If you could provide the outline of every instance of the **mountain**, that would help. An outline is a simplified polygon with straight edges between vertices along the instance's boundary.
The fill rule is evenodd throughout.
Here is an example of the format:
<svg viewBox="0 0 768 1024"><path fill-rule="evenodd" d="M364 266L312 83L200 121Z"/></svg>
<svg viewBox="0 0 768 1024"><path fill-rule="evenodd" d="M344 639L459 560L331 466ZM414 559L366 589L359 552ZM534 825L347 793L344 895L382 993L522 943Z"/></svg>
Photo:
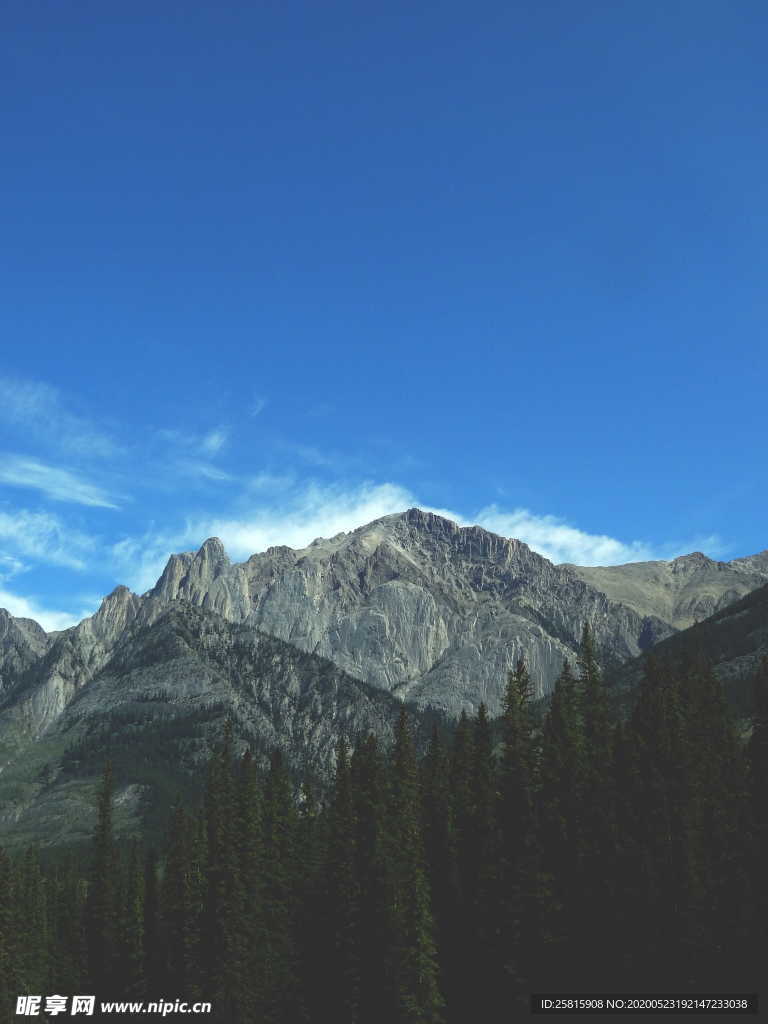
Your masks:
<svg viewBox="0 0 768 1024"><path fill-rule="evenodd" d="M18 846L41 839L47 844L86 840L95 820L95 794L105 761L111 759L117 783L116 822L121 832L130 834L161 820L179 793L195 791L212 748L220 740L225 719L230 719L238 751L249 747L263 762L274 748L282 752L290 768L327 781L337 739L342 732L353 740L371 732L388 742L402 704L390 694L353 679L330 662L245 625L227 622L217 614L179 601L172 606L155 605L125 628L110 655L33 739L28 735L29 703L38 700L40 688L32 680L3 717L5 748L4 769L0 775L0 840ZM60 668L73 649L72 637L58 640L48 656ZM417 722L423 743L428 721Z"/></svg>
<svg viewBox="0 0 768 1024"><path fill-rule="evenodd" d="M39 624L30 619L14 618L4 609L0 609L0 700L16 678L38 660L45 652L50 642L48 636Z"/></svg>
<svg viewBox="0 0 768 1024"><path fill-rule="evenodd" d="M212 538L198 551L172 556L151 595L164 602L180 599L217 611L232 621L246 621L301 648L325 656L355 676L423 706L435 706L456 717L463 708L472 713L483 700L497 714L507 670L524 654L540 694L548 692L566 657L573 660L584 623L589 621L604 661L613 664L630 659L686 625L768 581L768 559L758 556L735 563L716 563L698 554L666 562L593 569L554 565L519 541L506 539L477 527L462 528L447 519L414 508L327 540L318 539L303 550L275 546L238 564L230 562L219 539Z"/></svg>
<svg viewBox="0 0 768 1024"><path fill-rule="evenodd" d="M491 715L498 713L506 675L520 656L525 656L540 696L548 692L565 659L574 659L584 624L589 621L604 664L624 663L671 635L700 613L702 617L768 581L767 553L729 563L715 562L698 553L673 560L604 568L557 567L519 541L506 539L477 527L462 528L447 519L414 508L299 550L275 546L240 563L231 563L220 540L209 538L198 551L172 555L155 587L141 598L120 586L105 599L97 613L73 628L47 637L36 624L6 616L0 698L16 722L16 735L41 735L107 660L126 627L136 619L149 625L164 608L181 601L280 638L304 651L327 658L351 676L424 707L434 707L454 717L485 702ZM8 732L0 718L0 755Z"/></svg>
<svg viewBox="0 0 768 1024"><path fill-rule="evenodd" d="M615 601L634 609L639 615L657 615L676 629L684 629L714 614L768 581L768 551L728 562L714 561L698 551L669 561L652 561L605 567L586 567L568 566L577 576Z"/></svg>
<svg viewBox="0 0 768 1024"><path fill-rule="evenodd" d="M730 704L742 718L751 707L751 681L763 658L768 657L768 584L756 590L706 619L660 642L653 650L653 656L672 664L687 658L702 658L711 664L715 673L721 679ZM628 705L631 701L631 694L642 678L644 659L640 657L622 666L615 673L613 681L620 704Z"/></svg>
<svg viewBox="0 0 768 1024"><path fill-rule="evenodd" d="M320 778L329 771L339 732L373 731L386 739L402 699L412 705L419 729L426 729L431 716L455 718L485 702L491 715L498 714L507 673L521 655L527 660L539 697L548 692L565 659L574 660L584 623L590 624L602 662L612 671L627 663L626 688L642 651L679 641L681 625L712 607L727 618L738 605L721 606L752 591L759 621L759 587L768 580L768 552L722 564L697 553L674 560L604 568L554 565L519 542L412 508L299 550L277 546L233 564L217 538L208 539L198 551L172 555L155 587L140 597L121 585L105 598L97 613L69 629L47 635L36 623L0 612L0 830L17 837L81 835L92 813L92 794L107 751L122 767L118 814L128 830L198 772L226 716L235 722L238 743L263 751L278 746L296 769L305 759ZM736 673L749 649L731 658Z"/></svg>

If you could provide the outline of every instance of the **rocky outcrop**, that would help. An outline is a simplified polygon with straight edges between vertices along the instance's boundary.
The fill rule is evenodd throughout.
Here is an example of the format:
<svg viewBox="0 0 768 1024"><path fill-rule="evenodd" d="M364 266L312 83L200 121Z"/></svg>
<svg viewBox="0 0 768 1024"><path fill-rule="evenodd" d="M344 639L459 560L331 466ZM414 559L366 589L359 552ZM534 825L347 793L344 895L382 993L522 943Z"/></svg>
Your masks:
<svg viewBox="0 0 768 1024"><path fill-rule="evenodd" d="M148 625L138 615L127 625L108 662L81 685L35 742L22 746L0 775L0 845L22 846L32 841L53 844L86 840L93 828L95 793L105 759L113 762L117 788L115 807L117 828L123 833L137 834L155 807L200 783L202 771L214 747L220 742L225 720L232 722L236 752L250 748L262 765L276 748L296 775L312 774L320 785L331 778L336 743L343 732L352 743L371 732L387 743L402 705L391 695L353 679L330 662L246 626L229 623L214 613L180 602L153 608L160 614ZM52 678L35 689L34 702L55 689ZM423 744L427 734L423 725L418 734Z"/></svg>
<svg viewBox="0 0 768 1024"><path fill-rule="evenodd" d="M539 694L547 693L566 659L574 660L584 623L590 624L604 663L611 665L629 660L698 618L704 618L768 580L768 552L723 564L698 553L672 560L602 568L556 566L520 542L475 527L463 528L446 519L414 508L329 539L319 538L305 548L272 547L242 563L231 563L219 538L209 538L198 551L172 555L155 587L141 598L120 586L107 597L97 613L71 629L48 637L34 624L6 616L4 658L5 711L0 716L0 762L23 742L42 734L107 662L124 633L136 622L149 626L168 606L183 602L279 638L302 650L328 659L349 675L425 707L434 707L454 717L485 702L491 715L499 712L506 674L521 655L526 658Z"/></svg>
<svg viewBox="0 0 768 1024"><path fill-rule="evenodd" d="M569 569L553 565L519 541L506 539L477 527L463 528L444 518L412 508L406 513L385 517L355 531L326 540L318 539L305 549L272 548L240 564L230 564L218 539L207 540L199 552L172 556L151 596L163 601L182 599L216 611L235 622L247 622L304 650L326 656L350 674L426 706L436 706L453 715L474 710L484 700L492 713L498 712L506 675L519 656L525 656L542 693L548 690L566 658L573 658L584 623L589 621L606 656L623 661L672 629L662 620L613 602Z"/></svg>
<svg viewBox="0 0 768 1024"><path fill-rule="evenodd" d="M156 586L143 597L117 586L94 615L70 629L48 635L35 623L0 612L0 804L6 827L22 838L67 833L70 820L82 829L92 804L93 766L109 753L122 757L125 788L118 805L127 829L157 788L156 779L192 773L204 760L225 715L237 722L239 740L262 752L278 746L296 767L305 760L319 773L328 770L339 734L371 730L386 739L401 700L411 701L418 723L427 722L429 708L453 718L484 703L492 716L499 712L507 672L523 655L540 696L548 691L566 659L574 660L584 624L589 623L606 668L628 662L659 642L672 643L682 625L728 606L728 614L710 636L719 651L725 636L731 645L724 676L753 661L764 648L764 597L730 621L730 601L755 591L768 577L768 552L723 564L696 553L673 560L604 568L557 567L520 542L412 508L299 550L275 546L240 563L231 563L219 539L209 538L198 551L172 555ZM146 761L155 775L148 783L140 765Z"/></svg>
<svg viewBox="0 0 768 1024"><path fill-rule="evenodd" d="M26 670L39 660L49 646L50 640L40 625L33 620L14 617L4 609L0 609L0 702L8 695L11 687Z"/></svg>
<svg viewBox="0 0 768 1024"><path fill-rule="evenodd" d="M768 582L768 552L726 562L712 560L699 551L667 561L640 562L608 567L569 567L574 574L612 599L633 609L642 615L655 615L676 629L684 629L706 618Z"/></svg>

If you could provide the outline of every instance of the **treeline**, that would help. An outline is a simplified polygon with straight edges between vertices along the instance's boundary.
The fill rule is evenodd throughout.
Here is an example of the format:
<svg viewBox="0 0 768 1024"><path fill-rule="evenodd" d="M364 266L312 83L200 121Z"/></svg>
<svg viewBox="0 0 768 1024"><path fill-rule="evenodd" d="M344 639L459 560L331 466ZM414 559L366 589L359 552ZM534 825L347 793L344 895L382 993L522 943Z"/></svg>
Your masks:
<svg viewBox="0 0 768 1024"><path fill-rule="evenodd" d="M406 714L401 716L392 748L384 751L374 737L338 744L334 788L321 807L307 786L296 801L291 778L277 753L263 772L249 753L236 759L229 730L209 766L204 800L197 809L174 809L165 850L145 856L113 835L111 768L105 769L89 871L74 862L42 869L33 851L14 863L0 854L0 996L10 1018L16 994L94 993L104 998L208 1000L224 1024L461 1024L527 1017L530 991L744 991L756 989L768 950L768 664L757 673L754 723L747 743L739 741L717 682L707 667L692 660L673 669L650 659L635 708L627 722L612 723L588 628L576 667L564 666L541 728L533 722L529 674L521 661L509 677L500 733L481 706L475 718L463 716L450 737L435 731L425 756L417 758Z"/></svg>

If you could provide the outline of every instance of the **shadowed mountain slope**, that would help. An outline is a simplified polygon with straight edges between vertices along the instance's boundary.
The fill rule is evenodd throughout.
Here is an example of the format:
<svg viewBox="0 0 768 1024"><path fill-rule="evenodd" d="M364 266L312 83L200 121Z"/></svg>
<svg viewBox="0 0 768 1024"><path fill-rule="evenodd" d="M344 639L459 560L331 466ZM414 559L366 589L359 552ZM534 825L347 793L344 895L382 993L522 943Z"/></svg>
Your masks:
<svg viewBox="0 0 768 1024"><path fill-rule="evenodd" d="M178 795L199 786L201 774L213 746L220 740L225 719L231 719L237 750L251 749L263 761L274 748L282 752L292 770L327 779L332 768L335 744L342 733L354 740L371 732L388 742L402 704L394 696L353 679L330 662L244 625L230 624L216 614L179 602L148 624L138 621L126 630L109 659L76 691L58 717L33 739L24 733L6 712L6 744L15 739L15 751L0 774L0 841L16 845L36 840L52 843L85 840L94 822L95 790L106 759L112 760L118 786L116 808L119 830L130 833L161 815ZM421 734L428 726L416 721Z"/></svg>

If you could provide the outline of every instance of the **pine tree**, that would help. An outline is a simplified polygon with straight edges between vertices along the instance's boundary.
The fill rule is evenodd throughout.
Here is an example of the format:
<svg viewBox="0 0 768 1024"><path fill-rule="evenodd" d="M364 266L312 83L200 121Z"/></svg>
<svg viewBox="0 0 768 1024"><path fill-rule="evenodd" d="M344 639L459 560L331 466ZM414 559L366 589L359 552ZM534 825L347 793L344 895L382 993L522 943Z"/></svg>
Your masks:
<svg viewBox="0 0 768 1024"><path fill-rule="evenodd" d="M266 961L265 1021L269 1024L301 1024L305 1019L306 1013L299 975L300 962L296 932L297 916L296 894L299 872L296 853L297 833L297 813L290 780L280 753L276 750L271 758L265 789L264 814L264 910L269 944Z"/></svg>
<svg viewBox="0 0 768 1024"><path fill-rule="evenodd" d="M250 981L243 968L247 955L245 943L246 919L239 844L232 731L232 723L228 720L225 724L222 745L210 760L205 801L206 846L205 855L205 901L203 915L203 961L207 974L207 988L221 1018L232 1024L246 1024L248 1008L251 1002Z"/></svg>
<svg viewBox="0 0 768 1024"><path fill-rule="evenodd" d="M442 1020L443 1000L438 987L439 970L435 946L427 880L425 875L418 775L415 753L404 709L400 715L396 731L392 770L392 789L389 818L391 885L391 902L393 926L393 974L396 1008L393 1020L400 1024L439 1024Z"/></svg>
<svg viewBox="0 0 768 1024"><path fill-rule="evenodd" d="M473 849L474 841L472 833L475 812L473 788L475 759L474 752L474 731L466 712L462 710L454 735L450 764L450 786L456 837L456 849L459 891L462 905L466 905L471 901L473 888L472 875Z"/></svg>
<svg viewBox="0 0 768 1024"><path fill-rule="evenodd" d="M354 819L355 882L359 895L358 930L360 986L359 1019L366 1024L390 1024L395 1015L392 952L393 945L393 926L390 910L390 867L388 859L387 812L388 789L384 763L376 737L370 733L365 740L357 744L351 760L351 782Z"/></svg>
<svg viewBox="0 0 768 1024"><path fill-rule="evenodd" d="M194 823L182 807L177 806L172 813L161 895L162 917L161 945L164 951L164 968L159 978L155 965L149 965L149 976L155 986L159 983L167 985L170 991L178 992L181 997L192 998L201 992L201 969L206 966L200 948L200 926L199 885L196 880L196 870L194 854ZM149 876L148 909L151 915L152 907L154 876L152 872ZM152 947L152 916L145 919L148 926L148 949ZM205 978L205 992L210 981Z"/></svg>
<svg viewBox="0 0 768 1024"><path fill-rule="evenodd" d="M614 951L613 919L616 896L612 870L616 860L616 828L613 815L614 809L612 769L612 732L609 719L608 703L589 623L584 624L578 658L579 677L578 682L584 731L584 745L581 837L582 841L580 876L574 897L582 905L574 911L581 924L581 941L577 941L577 949L583 953L580 965L574 965L586 984L596 969L601 972ZM600 979L593 976L594 984Z"/></svg>
<svg viewBox="0 0 768 1024"><path fill-rule="evenodd" d="M524 991L531 980L538 950L541 891L540 876L540 856L534 811L535 755L530 705L533 689L525 662L521 657L508 677L503 706L503 744L499 773L497 813L499 840L497 893L499 928L495 965L498 989L497 1001L507 1001L513 994Z"/></svg>
<svg viewBox="0 0 768 1024"><path fill-rule="evenodd" d="M236 794L237 812L237 825L236 832L239 855L239 869L242 888L243 910L241 925L243 956L242 999L244 1020L260 1020L265 1012L265 965L268 940L264 916L264 858L262 804L260 784L252 754L248 749L241 760Z"/></svg>
<svg viewBox="0 0 768 1024"><path fill-rule="evenodd" d="M690 980L686 949L694 938L696 909L700 901L700 891L691 792L689 736L687 731L685 702L679 679L670 668L650 656L646 661L645 674L630 724L630 745L633 749L638 777L635 792L635 809L639 831L639 882L641 894L636 925L640 952L637 969L669 984L674 982L673 971L677 970L678 986L685 969L685 984Z"/></svg>
<svg viewBox="0 0 768 1024"><path fill-rule="evenodd" d="M129 998L139 998L145 987L144 969L145 965L144 943L144 880L142 866L138 850L135 845L128 851L122 867L117 905L118 915L118 934L117 938L118 962L116 973L117 990Z"/></svg>
<svg viewBox="0 0 768 1024"><path fill-rule="evenodd" d="M360 895L356 871L355 842L355 824L350 761L346 739L343 735L337 744L334 789L329 816L329 837L326 873L326 918L328 930L327 979L325 1017L341 1024L355 1024L359 1021L360 985Z"/></svg>
<svg viewBox="0 0 768 1024"><path fill-rule="evenodd" d="M544 862L543 880L548 890L547 906L543 908L542 929L547 958L559 983L566 987L576 981L573 959L574 944L582 923L577 895L584 847L583 799L585 775L585 749L582 710L576 683L567 661L556 682L543 730L540 775L539 821L540 839Z"/></svg>
<svg viewBox="0 0 768 1024"><path fill-rule="evenodd" d="M164 974L163 956L160 935L160 898L158 882L158 859L155 850L149 850L146 856L144 867L144 894L143 905L144 909L143 936L145 996L149 1001L160 997Z"/></svg>
<svg viewBox="0 0 768 1024"><path fill-rule="evenodd" d="M682 683L686 707L685 715L688 738L691 820L696 866L701 891L700 906L692 951L696 972L694 985L722 970L726 936L730 952L737 953L734 961L741 962L748 946L748 924L745 909L750 899L747 876L748 820L746 764L720 683L708 664L700 660L693 660L683 667Z"/></svg>
<svg viewBox="0 0 768 1024"><path fill-rule="evenodd" d="M754 677L752 729L747 749L749 808L751 843L751 856L749 862L750 875L754 881L754 908L751 933L752 955L749 959L754 965L757 973L760 968L762 952L768 948L768 874L765 867L768 862L768 657L763 659Z"/></svg>
<svg viewBox="0 0 768 1024"><path fill-rule="evenodd" d="M436 943L440 964L440 987L450 1007L453 988L461 983L460 975L453 967L460 961L460 951L457 947L458 887L458 873L456 857L456 844L451 795L448 753L435 724L426 754L422 762L422 774L423 830L426 867L430 888Z"/></svg>
<svg viewBox="0 0 768 1024"><path fill-rule="evenodd" d="M48 883L49 894L50 974L49 991L58 993L72 989L80 992L87 981L85 973L87 957L84 928L85 883L81 876L77 859L74 854L63 857L50 873Z"/></svg>
<svg viewBox="0 0 768 1024"><path fill-rule="evenodd" d="M4 850L0 847L0 1010L10 1019L15 998L20 991L18 977L18 969L19 957L17 947L17 933L14 932L16 895L13 883L13 875L11 862Z"/></svg>
<svg viewBox="0 0 768 1024"><path fill-rule="evenodd" d="M112 764L109 760L105 766L98 797L97 818L92 847L92 867L86 909L86 930L90 982L96 995L107 995L114 990L116 963L116 949L118 926L116 900L116 886L118 866L117 853L114 841L112 814L113 786Z"/></svg>
<svg viewBox="0 0 768 1024"><path fill-rule="evenodd" d="M465 972L466 985L464 1014L478 1012L484 1019L492 1015L498 994L494 988L497 979L498 923L498 837L496 829L496 774L490 725L485 704L481 703L472 725L473 735L471 769L471 806L470 827L465 835L466 869L464 884Z"/></svg>

